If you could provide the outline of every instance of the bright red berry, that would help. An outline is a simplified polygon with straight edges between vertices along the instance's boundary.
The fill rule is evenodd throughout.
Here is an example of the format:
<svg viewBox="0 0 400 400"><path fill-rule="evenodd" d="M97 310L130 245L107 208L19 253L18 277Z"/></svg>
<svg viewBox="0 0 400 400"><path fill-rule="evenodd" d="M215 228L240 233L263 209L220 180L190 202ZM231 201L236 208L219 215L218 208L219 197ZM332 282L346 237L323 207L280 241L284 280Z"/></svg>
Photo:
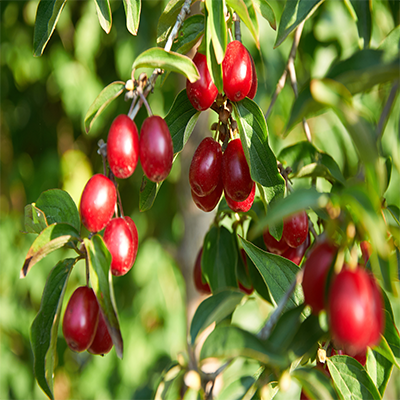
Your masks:
<svg viewBox="0 0 400 400"><path fill-rule="evenodd" d="M195 288L201 293L207 294L211 294L211 290L209 285L208 283L203 281L201 266L201 261L203 248L201 248L198 253L196 259L193 273Z"/></svg>
<svg viewBox="0 0 400 400"><path fill-rule="evenodd" d="M221 174L224 191L233 201L242 202L248 198L253 188L253 182L251 178L249 167L242 146L241 140L238 138L229 142L222 158L222 169Z"/></svg>
<svg viewBox="0 0 400 400"><path fill-rule="evenodd" d="M133 238L132 246L133 256L132 267L136 259L138 248L138 241L139 243L138 233L136 225L132 219L128 216L124 216L126 222L127 222L132 234L132 240Z"/></svg>
<svg viewBox="0 0 400 400"><path fill-rule="evenodd" d="M115 209L116 199L117 196L115 187L112 181L102 174L96 174L90 178L85 187L82 194L80 204L80 212L83 225L91 232L97 232L103 229L111 219Z"/></svg>
<svg viewBox="0 0 400 400"><path fill-rule="evenodd" d="M124 218L113 218L107 225L105 229L103 238L106 245L112 256L111 267L111 271L114 276L118 276L125 275L131 268L133 264L134 249L133 248L133 236L128 223Z"/></svg>
<svg viewBox="0 0 400 400"><path fill-rule="evenodd" d="M194 190L191 191L192 197L193 200L198 208L205 212L209 212L213 210L217 205L221 197L223 190L222 181L220 181L217 186L212 192L205 196L201 197L196 195L193 191Z"/></svg>
<svg viewBox="0 0 400 400"><path fill-rule="evenodd" d="M375 278L372 273L368 273L368 275L372 291L373 296L372 305L372 312L375 318L375 322L371 329L371 335L369 341L369 346L377 345L380 341L381 335L384 331L385 325L385 315L383 309L384 304L381 289L377 283Z"/></svg>
<svg viewBox="0 0 400 400"><path fill-rule="evenodd" d="M247 95L250 99L254 99L255 96L257 91L258 83L256 70L254 61L252 57L249 52L250 60L251 60L252 76L252 81L250 89L248 94Z"/></svg>
<svg viewBox="0 0 400 400"><path fill-rule="evenodd" d="M173 155L173 144L169 129L164 119L158 116L149 116L143 123L140 132L139 150L140 154L140 159L143 171L147 178L154 182L161 182L167 177L172 167Z"/></svg>
<svg viewBox="0 0 400 400"><path fill-rule="evenodd" d="M83 286L76 289L69 300L68 304L66 308L63 320L63 334L68 345L73 351L80 352L88 349L93 342L98 324L99 314L99 306L95 295L92 289L86 286Z"/></svg>
<svg viewBox="0 0 400 400"><path fill-rule="evenodd" d="M222 152L221 145L211 137L207 137L200 143L195 152L189 170L189 181L192 191L198 196L202 197L211 193L217 186L220 180L222 161Z"/></svg>
<svg viewBox="0 0 400 400"><path fill-rule="evenodd" d="M241 42L234 40L228 44L223 62L222 61L223 84L223 89L229 100L236 102L245 98L249 93L252 83L252 69L250 56L246 48Z"/></svg>
<svg viewBox="0 0 400 400"><path fill-rule="evenodd" d="M298 246L303 243L306 239L308 234L308 217L306 212L302 211L285 219L283 225L283 231L282 236L289 246L294 248Z"/></svg>
<svg viewBox="0 0 400 400"><path fill-rule="evenodd" d="M233 200L226 194L225 193L225 197L228 207L235 212L246 212L250 210L254 201L255 195L255 190L256 186L254 182L253 183L253 187L248 198L241 202L237 202Z"/></svg>
<svg viewBox="0 0 400 400"><path fill-rule="evenodd" d="M127 178L133 174L137 164L139 156L139 140L138 131L136 125L127 115L121 114L115 118L110 128L107 141L107 155L108 163L112 172L118 178Z"/></svg>
<svg viewBox="0 0 400 400"><path fill-rule="evenodd" d="M267 228L263 233L263 238L266 249L270 252L274 254L282 255L289 247L283 237L278 241L269 233L269 231L268 226Z"/></svg>
<svg viewBox="0 0 400 400"><path fill-rule="evenodd" d="M282 256L291 261L297 265L300 265L306 251L310 245L310 235L308 234L306 240L299 246L295 248L291 247L288 247L286 251L282 254Z"/></svg>
<svg viewBox="0 0 400 400"><path fill-rule="evenodd" d="M100 310L99 314L99 318L98 325L96 331L95 336L92 343L88 349L88 353L89 352L96 355L102 355L106 354L110 351L113 346L112 338L111 338L102 312Z"/></svg>
<svg viewBox="0 0 400 400"><path fill-rule="evenodd" d="M199 71L200 77L198 80L192 83L188 79L186 83L186 87L187 95L193 107L199 111L203 111L209 108L213 103L218 93L218 90L213 82L208 69L206 56L200 53L196 53L193 59L193 61Z"/></svg>

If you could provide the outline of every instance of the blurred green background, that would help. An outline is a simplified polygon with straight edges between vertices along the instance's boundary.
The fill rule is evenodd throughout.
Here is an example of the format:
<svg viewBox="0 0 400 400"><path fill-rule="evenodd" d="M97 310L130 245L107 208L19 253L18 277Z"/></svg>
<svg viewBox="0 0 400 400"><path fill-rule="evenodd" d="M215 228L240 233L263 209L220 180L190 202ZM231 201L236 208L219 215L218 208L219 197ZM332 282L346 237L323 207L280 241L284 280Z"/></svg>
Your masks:
<svg viewBox="0 0 400 400"><path fill-rule="evenodd" d="M23 211L26 204L36 201L42 191L53 188L62 188L68 191L78 205L82 189L91 175L102 170L101 159L97 153L97 142L102 137L105 141L111 121L120 113L127 113L129 106L121 97L112 103L95 123L89 135L84 133L83 120L87 110L102 88L113 81L130 79L132 60L143 51L156 45L156 26L166 1L144 0L142 4L142 14L137 38L131 36L125 27L125 16L122 1L112 1L113 25L109 35L105 34L98 22L94 2L68 2L42 57L34 59L32 47L34 23L38 1L1 1L1 100L0 117L1 129L0 260L0 398L41 399L46 398L34 380L29 335L30 326L40 306L40 300L48 272L68 251L59 250L38 263L24 280L18 276L26 254L35 236L23 233ZM154 206L149 212L142 214L138 212L138 195L142 175L139 167L132 177L119 183L125 214L131 215L138 227L140 244L137 260L131 272L122 278L113 280L124 342L124 359L119 361L114 351L104 357L73 353L67 347L60 331L57 349L58 356L55 374L55 391L57 398L92 399L122 398L145 399L152 397L162 370L186 348L187 305L194 297L190 270L211 216L193 210L187 179L187 168L196 145L209 132L208 128L217 118L210 113L204 113L199 122L199 127L160 191ZM299 87L312 77L322 77L333 61L350 56L359 46L357 28L343 2L326 2L305 25L296 62ZM244 42L255 58L259 79L256 100L265 112L284 68L292 41L288 40L273 51L275 33L263 19L259 18L262 53L258 52L246 28L242 28ZM332 155L347 175L357 173L356 154L349 137L332 112L308 120L316 146ZM286 84L268 121L271 146L276 154L284 147L304 138L301 126L296 127L284 140L282 136L294 97L291 87ZM399 195L400 146L398 128L399 102L398 98L384 135L383 152L393 156L395 167L387 197L389 203L400 205ZM165 116L185 81L172 73L160 89L160 81L149 101L154 113ZM356 98L356 106L363 115L376 125L391 85L383 85ZM372 47L376 48L395 25L385 2L374 1ZM85 283L84 265L81 261L73 270L66 294L67 300L76 287ZM257 299L252 320L247 312L237 321L248 328L261 322L262 304ZM271 1L278 21L282 12L283 2ZM142 109L135 120L139 128L147 112ZM188 212L197 215L196 226L189 226ZM197 249L185 258L182 254L182 248ZM188 245L187 238L196 230L195 241Z"/></svg>

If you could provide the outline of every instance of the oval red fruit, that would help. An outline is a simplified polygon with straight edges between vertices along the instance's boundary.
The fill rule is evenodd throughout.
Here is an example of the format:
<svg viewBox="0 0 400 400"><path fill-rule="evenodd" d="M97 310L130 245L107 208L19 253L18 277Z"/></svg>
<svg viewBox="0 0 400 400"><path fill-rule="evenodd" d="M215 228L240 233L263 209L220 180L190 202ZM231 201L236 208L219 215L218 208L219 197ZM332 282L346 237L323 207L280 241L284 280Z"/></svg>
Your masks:
<svg viewBox="0 0 400 400"><path fill-rule="evenodd" d="M132 234L132 240L133 238L132 247L133 254L132 267L135 262L137 254L138 249L138 245L139 241L137 228L136 225L133 220L128 216L123 217L125 218L126 222L127 222Z"/></svg>
<svg viewBox="0 0 400 400"><path fill-rule="evenodd" d="M256 186L254 181L253 183L253 187L248 198L241 202L237 202L233 200L226 194L225 193L225 197L228 207L235 212L246 212L250 210L254 201L255 195L255 190Z"/></svg>
<svg viewBox="0 0 400 400"><path fill-rule="evenodd" d="M283 237L278 241L269 233L269 231L268 226L267 228L263 233L263 238L266 249L270 252L274 254L282 255L288 248L289 247L288 245L285 241Z"/></svg>
<svg viewBox="0 0 400 400"><path fill-rule="evenodd" d="M102 355L106 354L110 351L113 346L113 342L108 330L103 314L100 309L99 315L99 319L98 324L96 331L95 336L92 343L88 349L88 353L89 352L96 355Z"/></svg>
<svg viewBox="0 0 400 400"><path fill-rule="evenodd" d="M252 57L249 52L251 62L252 72L252 81L250 89L248 94L247 95L250 99L254 99L255 96L257 91L258 83L256 70L254 61Z"/></svg>
<svg viewBox="0 0 400 400"><path fill-rule="evenodd" d="M308 233L308 217L306 212L302 211L289 217L284 220L283 229L282 235L285 240L289 246L294 248L302 244L306 240Z"/></svg>
<svg viewBox="0 0 400 400"><path fill-rule="evenodd" d="M193 200L197 207L201 209L202 211L207 212L211 212L217 205L221 197L223 191L222 182L220 181L216 188L210 193L208 195L201 197L196 195L193 191L194 190L191 191L192 197Z"/></svg>
<svg viewBox="0 0 400 400"><path fill-rule="evenodd" d="M295 248L291 247L287 247L289 248L282 254L282 256L298 265L300 265L306 251L310 245L310 235L308 234L306 240L299 246Z"/></svg>

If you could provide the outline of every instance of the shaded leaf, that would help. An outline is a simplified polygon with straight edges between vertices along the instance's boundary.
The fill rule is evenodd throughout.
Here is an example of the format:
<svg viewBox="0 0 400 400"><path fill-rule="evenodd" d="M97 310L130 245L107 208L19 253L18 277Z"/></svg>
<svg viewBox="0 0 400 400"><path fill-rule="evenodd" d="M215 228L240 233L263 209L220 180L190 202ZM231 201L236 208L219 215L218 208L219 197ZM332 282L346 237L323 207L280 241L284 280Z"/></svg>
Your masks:
<svg viewBox="0 0 400 400"><path fill-rule="evenodd" d="M241 302L244 296L242 292L231 290L224 290L209 297L202 302L197 309L193 317L190 328L191 345L194 345L196 339L201 332L214 322L218 323L232 313Z"/></svg>
<svg viewBox="0 0 400 400"><path fill-rule="evenodd" d="M143 175L140 189L139 198L139 211L142 212L149 210L153 205L159 189L162 183L157 183L150 181L147 177Z"/></svg>
<svg viewBox="0 0 400 400"><path fill-rule="evenodd" d="M205 0L205 4L207 11L207 26L211 35L211 40L213 45L215 57L218 64L221 64L224 58L227 45L227 32L224 9L225 5L225 0L216 1L210 0Z"/></svg>
<svg viewBox="0 0 400 400"><path fill-rule="evenodd" d="M90 281L97 298L99 305L103 312L104 319L113 342L118 357L122 359L123 353L123 342L121 333L119 323L113 291L112 276L110 268L111 262L111 256L101 236L97 234L90 239L85 238L84 241L87 253L87 260L89 265L90 275Z"/></svg>
<svg viewBox="0 0 400 400"><path fill-rule="evenodd" d="M43 192L39 197L36 203L36 207L40 209L45 214L48 224L59 223L66 223L72 225L79 233L80 227L80 216L76 205L73 199L66 191L59 189L51 189Z"/></svg>
<svg viewBox="0 0 400 400"><path fill-rule="evenodd" d="M53 390L54 364L56 356L56 348L57 336L62 304L67 284L72 268L77 260L75 259L66 259L58 263L51 271L47 279L45 287L43 292L39 311L32 324L30 332L31 341L34 358L34 373L39 385L49 398L54 399Z"/></svg>
<svg viewBox="0 0 400 400"><path fill-rule="evenodd" d="M99 22L102 28L107 34L110 32L112 23L112 17L110 4L109 0L94 0L96 5L97 17L98 15Z"/></svg>
<svg viewBox="0 0 400 400"><path fill-rule="evenodd" d="M222 388L221 392L218 395L217 399L221 399L240 400L247 398L252 398L256 389L255 385L256 379L251 376L243 376L239 379L238 379Z"/></svg>
<svg viewBox="0 0 400 400"><path fill-rule="evenodd" d="M32 203L25 206L24 211L24 216L25 228L28 233L39 233L48 226L45 214Z"/></svg>
<svg viewBox="0 0 400 400"><path fill-rule="evenodd" d="M323 1L324 0L287 0L285 6L279 24L277 35L274 47L278 47L297 26L306 19L314 13L314 12Z"/></svg>
<svg viewBox="0 0 400 400"><path fill-rule="evenodd" d="M387 358L376 352L369 349L367 357L366 368L369 375L382 396L385 391L393 369L393 364Z"/></svg>
<svg viewBox="0 0 400 400"><path fill-rule="evenodd" d="M34 265L47 255L55 250L59 249L72 240L79 240L79 233L69 224L57 223L50 225L41 232L30 247L20 274L20 278L24 278L32 267Z"/></svg>
<svg viewBox="0 0 400 400"><path fill-rule="evenodd" d="M326 400L331 399L337 399L337 396L332 386L328 377L322 372L315 368L297 368L290 374L299 382L302 387L302 389L309 398L316 399L322 399Z"/></svg>
<svg viewBox="0 0 400 400"><path fill-rule="evenodd" d="M200 76L196 67L191 59L183 55L171 51L169 52L161 48L155 47L147 50L140 54L135 60L132 67L133 69L145 67L159 68L179 73L185 76L190 82L194 82L199 79Z"/></svg>
<svg viewBox="0 0 400 400"><path fill-rule="evenodd" d="M182 54L186 54L197 43L200 38L204 33L205 25L205 19L203 15L197 14L185 19L178 33L177 37L173 43L171 50L178 53Z"/></svg>
<svg viewBox="0 0 400 400"><path fill-rule="evenodd" d="M397 224L400 225L400 210L397 206L393 205L389 205L388 204L387 209L393 217Z"/></svg>
<svg viewBox="0 0 400 400"><path fill-rule="evenodd" d="M110 84L104 88L98 96L90 107L85 116L84 120L84 124L86 133L88 133L92 126L95 120L106 107L123 92L125 87L125 83L121 81L117 81Z"/></svg>
<svg viewBox="0 0 400 400"><path fill-rule="evenodd" d="M137 35L137 33L140 21L141 5L141 0L123 0L126 18L126 25L129 32L133 35Z"/></svg>
<svg viewBox="0 0 400 400"><path fill-rule="evenodd" d="M395 26L398 26L400 23L400 3L396 0L388 0L388 4L389 4Z"/></svg>
<svg viewBox="0 0 400 400"><path fill-rule="evenodd" d="M257 11L258 13L262 15L262 17L268 21L271 27L275 30L276 30L276 20L274 12L272 8L266 0L252 0L253 2L254 7Z"/></svg>
<svg viewBox="0 0 400 400"><path fill-rule="evenodd" d="M369 47L369 45L371 38L372 24L371 11L372 5L370 0L361 1L357 0L350 0L352 6L356 14L357 18L357 27L359 36L363 41L363 47L365 48Z"/></svg>
<svg viewBox="0 0 400 400"><path fill-rule="evenodd" d="M38 6L37 10L35 23L33 44L34 50L34 56L41 56L55 28L61 13L65 5L66 0L41 0Z"/></svg>

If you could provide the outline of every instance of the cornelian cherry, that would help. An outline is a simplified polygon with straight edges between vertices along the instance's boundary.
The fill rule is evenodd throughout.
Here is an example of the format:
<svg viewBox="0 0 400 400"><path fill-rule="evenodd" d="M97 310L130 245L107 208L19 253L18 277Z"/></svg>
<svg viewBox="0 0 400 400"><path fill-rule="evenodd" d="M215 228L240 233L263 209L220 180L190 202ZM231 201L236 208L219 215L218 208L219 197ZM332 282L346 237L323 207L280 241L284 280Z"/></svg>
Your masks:
<svg viewBox="0 0 400 400"><path fill-rule="evenodd" d="M217 186L212 192L205 196L201 197L196 195L193 190L191 191L192 197L193 200L197 207L201 209L201 210L205 212L209 212L213 210L217 205L221 197L223 190L222 181L220 181Z"/></svg>
<svg viewBox="0 0 400 400"><path fill-rule="evenodd" d="M306 240L308 233L308 217L306 211L302 211L289 217L284 220L283 229L282 235L284 239L289 246L294 248L302 244Z"/></svg>
<svg viewBox="0 0 400 400"><path fill-rule="evenodd" d="M255 96L257 91L258 83L256 70L254 61L252 57L249 52L250 59L251 61L252 77L252 81L250 89L247 95L250 99L254 99Z"/></svg>
<svg viewBox="0 0 400 400"><path fill-rule="evenodd" d="M270 234L268 227L267 228L263 233L263 238L266 249L270 252L274 254L282 255L289 247L283 237L278 241Z"/></svg>
<svg viewBox="0 0 400 400"><path fill-rule="evenodd" d="M88 349L88 353L89 352L96 355L102 355L106 354L110 351L113 346L113 342L108 330L103 314L100 309L99 315L99 319L98 324L94 338L92 343Z"/></svg>
<svg viewBox="0 0 400 400"><path fill-rule="evenodd" d="M228 207L235 212L246 212L250 210L254 201L255 195L255 190L256 186L254 181L253 186L249 196L245 200L241 202L237 202L233 200L226 194L225 193L225 197Z"/></svg>

